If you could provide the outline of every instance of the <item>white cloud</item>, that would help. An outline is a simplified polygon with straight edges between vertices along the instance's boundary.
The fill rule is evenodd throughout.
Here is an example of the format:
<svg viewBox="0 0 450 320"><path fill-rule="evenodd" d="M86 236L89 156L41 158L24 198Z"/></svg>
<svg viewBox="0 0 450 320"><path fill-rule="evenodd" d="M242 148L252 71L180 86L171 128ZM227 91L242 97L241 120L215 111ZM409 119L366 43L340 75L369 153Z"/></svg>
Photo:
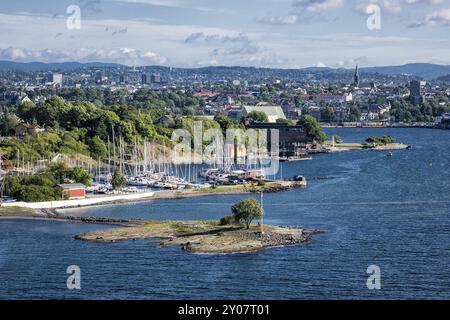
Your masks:
<svg viewBox="0 0 450 320"><path fill-rule="evenodd" d="M439 25L446 26L450 26L450 9L444 9L446 10L436 11L434 12L425 16L425 17L422 21L412 24L409 26L410 28L426 26L435 26Z"/></svg>
<svg viewBox="0 0 450 320"><path fill-rule="evenodd" d="M238 35L233 35L211 34L207 34L203 32L197 32L189 35L185 40L186 43L250 43L251 41L248 36L243 33L239 33Z"/></svg>
<svg viewBox="0 0 450 320"><path fill-rule="evenodd" d="M117 62L130 65L151 64L160 64L184 67L192 67L200 65L231 65L276 67L289 68L295 66L310 66L319 61L328 66L351 64L354 57L368 57L368 64L383 65L407 62L427 62L431 59L441 59L448 61L448 44L442 36L431 33L426 36L401 30L390 36L380 36L385 33L356 33L352 23L360 23L355 18L351 11L356 0L343 1L347 6L342 9L325 1L303 1L304 11L297 7L289 7L289 2L285 2L285 9L290 11L283 13L282 8L268 12L263 9L255 12L261 16L267 15L275 17L268 23L302 23L306 14L314 18L318 25L299 25L294 27L274 28L258 25L243 9L242 16L220 19L212 21L200 20L194 21L195 25L163 23L165 17L156 15L153 20L136 19L83 19L81 30L67 30L65 16L18 14L0 14L0 37L1 58L10 60L29 61L34 60L47 62L68 60ZM444 15L434 14L427 19L429 24L446 19ZM345 23L339 25L324 19L337 14ZM430 2L423 0L416 11L411 10L412 15L427 6ZM402 4L412 9L417 2L411 3L401 0ZM327 8L330 12L318 12ZM199 4L201 0L191 0ZM288 19L289 15L298 17ZM340 9L337 13L333 8Z"/></svg>
<svg viewBox="0 0 450 320"><path fill-rule="evenodd" d="M0 48L0 60L10 60L24 62L38 61L47 62L66 62L70 61L89 62L112 62L134 66L149 65L166 65L167 59L151 51L143 51L132 48L116 48L110 49L88 48L80 48L76 50L55 50L51 49L35 50L20 48L9 47L4 49Z"/></svg>
<svg viewBox="0 0 450 320"><path fill-rule="evenodd" d="M290 15L288 16L281 16L277 17L265 18L257 19L257 22L269 24L274 25L290 25L295 24L298 20L298 16L296 15Z"/></svg>
<svg viewBox="0 0 450 320"><path fill-rule="evenodd" d="M336 62L333 66L337 68L351 68L356 66L354 65L363 65L368 63L368 58L364 56L353 59L341 60L337 62Z"/></svg>
<svg viewBox="0 0 450 320"><path fill-rule="evenodd" d="M315 63L314 66L314 67L323 68L327 67L328 66L324 63L319 61L320 62Z"/></svg>
<svg viewBox="0 0 450 320"><path fill-rule="evenodd" d="M312 13L321 13L329 10L338 8L343 6L344 4L344 0L294 0L293 5L293 6Z"/></svg>
<svg viewBox="0 0 450 320"><path fill-rule="evenodd" d="M187 0L111 0L114 2L130 3L141 4L145 4L155 6L178 8L191 9L199 11L214 11L214 9L200 5L205 1Z"/></svg>
<svg viewBox="0 0 450 320"><path fill-rule="evenodd" d="M238 55L249 55L256 54L262 50L256 42L252 40L246 35L242 33L234 35L206 34L202 32L198 32L190 35L185 39L185 43L192 45L194 44L198 45L207 46L218 46L211 51L210 55L215 57L219 56Z"/></svg>
<svg viewBox="0 0 450 320"><path fill-rule="evenodd" d="M362 13L366 14L368 6L375 4L379 6L385 12L393 14L397 14L403 12L405 8L412 5L421 4L429 5L433 6L441 4L449 0L369 0L362 3L357 3L357 10Z"/></svg>
<svg viewBox="0 0 450 320"><path fill-rule="evenodd" d="M116 57L122 63L131 65L145 63L160 63L176 65L185 65L200 55L206 56L210 54L211 48L204 50L195 46L184 46L184 41L189 35L203 31L207 34L222 36L232 42L234 38L244 40L245 36L236 36L236 32L225 29L184 25L170 25L158 24L153 21L129 20L94 20L82 19L81 30L67 30L65 17L55 17L18 14L0 14L0 31L1 35L0 46L4 50L9 47L18 49L14 56L21 56L21 48L28 48L26 57L30 59L34 58L38 61L49 62L53 60L70 59L86 59L91 58L100 59L104 58L110 61ZM53 55L45 54L47 47L58 54ZM121 51L121 48L133 48L135 52ZM13 55L9 50L3 54ZM111 50L109 56L107 50Z"/></svg>

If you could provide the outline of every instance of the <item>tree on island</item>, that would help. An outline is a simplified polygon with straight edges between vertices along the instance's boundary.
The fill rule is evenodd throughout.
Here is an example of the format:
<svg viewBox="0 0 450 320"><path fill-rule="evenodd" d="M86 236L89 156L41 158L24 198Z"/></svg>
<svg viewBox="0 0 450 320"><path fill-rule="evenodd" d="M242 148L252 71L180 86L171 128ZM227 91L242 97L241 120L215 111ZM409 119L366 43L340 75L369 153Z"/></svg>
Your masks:
<svg viewBox="0 0 450 320"><path fill-rule="evenodd" d="M326 135L323 130L318 121L313 117L309 115L302 115L298 121L298 125L301 126L305 133L307 137L313 141L320 143L324 142L326 138Z"/></svg>
<svg viewBox="0 0 450 320"><path fill-rule="evenodd" d="M249 229L251 223L254 219L258 219L262 217L264 213L262 208L257 200L251 198L245 199L240 201L232 206L231 210L233 215L234 220L237 222L243 222L246 224L246 228Z"/></svg>
<svg viewBox="0 0 450 320"><path fill-rule="evenodd" d="M370 137L366 139L366 142L370 144L381 145L385 145L395 143L395 139L393 137L386 135L385 136L379 137Z"/></svg>
<svg viewBox="0 0 450 320"><path fill-rule="evenodd" d="M111 184L114 190L119 190L123 189L126 185L126 179L120 170L116 169L114 172L111 182Z"/></svg>

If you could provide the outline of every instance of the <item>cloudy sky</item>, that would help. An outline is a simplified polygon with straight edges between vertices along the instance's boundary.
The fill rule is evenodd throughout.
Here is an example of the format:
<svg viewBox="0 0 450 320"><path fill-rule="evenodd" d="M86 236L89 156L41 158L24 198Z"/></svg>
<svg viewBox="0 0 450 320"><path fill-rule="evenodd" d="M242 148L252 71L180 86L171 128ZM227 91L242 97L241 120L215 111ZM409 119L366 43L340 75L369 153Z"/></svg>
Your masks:
<svg viewBox="0 0 450 320"><path fill-rule="evenodd" d="M130 65L162 65L180 67L194 67L210 65L230 65L293 68L312 66L351 67L357 62L362 66L393 65L415 62L450 64L450 0L102 0L0 0L0 60L57 62L68 61L91 62L95 61L123 63ZM80 21L78 25L77 12L72 9L80 8ZM380 28L368 28L368 18L372 25Z"/></svg>

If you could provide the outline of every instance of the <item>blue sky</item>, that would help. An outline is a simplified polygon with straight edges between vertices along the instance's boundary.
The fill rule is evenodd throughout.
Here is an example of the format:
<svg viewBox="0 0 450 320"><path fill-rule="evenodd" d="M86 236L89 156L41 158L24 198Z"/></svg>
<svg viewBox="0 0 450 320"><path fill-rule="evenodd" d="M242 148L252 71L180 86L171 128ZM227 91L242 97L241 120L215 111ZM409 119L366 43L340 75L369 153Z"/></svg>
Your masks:
<svg viewBox="0 0 450 320"><path fill-rule="evenodd" d="M229 0L13 0L0 0L0 60L57 62L66 61L89 61L116 62L131 65L163 65L181 67L195 67L211 65L230 65L291 68L313 66L352 67L357 63L362 66L395 65L414 62L425 62L450 64L450 0ZM68 29L67 24L67 9L71 4L80 7L81 21L80 29ZM371 15L366 8L380 8L380 19L381 29L370 30L367 26L367 20Z"/></svg>

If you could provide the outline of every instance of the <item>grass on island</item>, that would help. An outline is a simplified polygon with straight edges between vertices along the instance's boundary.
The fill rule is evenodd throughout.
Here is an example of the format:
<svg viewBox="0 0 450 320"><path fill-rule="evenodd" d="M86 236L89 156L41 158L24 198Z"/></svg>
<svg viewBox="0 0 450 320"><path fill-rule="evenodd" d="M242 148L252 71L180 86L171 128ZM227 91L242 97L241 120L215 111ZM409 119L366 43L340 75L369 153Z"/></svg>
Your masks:
<svg viewBox="0 0 450 320"><path fill-rule="evenodd" d="M196 192L205 193L218 193L236 191L247 191L247 186L245 185L227 185L223 186L215 186L203 188L200 188L195 190Z"/></svg>
<svg viewBox="0 0 450 320"><path fill-rule="evenodd" d="M362 148L364 145L360 143L335 143L334 147L339 148L339 147L344 148ZM327 146L333 146L333 142L331 141L326 141L325 144Z"/></svg>
<svg viewBox="0 0 450 320"><path fill-rule="evenodd" d="M326 140L324 144L329 147L342 148L352 148L371 149L375 149L380 148L382 149L390 147L397 148L401 148L403 145L396 142L394 138L386 135L381 137L370 137L366 139L365 143L351 143L335 142L333 146L333 141Z"/></svg>
<svg viewBox="0 0 450 320"><path fill-rule="evenodd" d="M260 227L255 223L251 224L250 229L246 229L245 225L238 223L232 223L224 225L216 221L150 221L140 226L124 228L117 228L90 232L76 236L75 239L104 243L111 243L123 241L149 239L149 238L160 239L160 247L175 246L181 246L185 251L193 253L216 253L225 254L229 253L257 251L265 247L276 246L290 244L298 244L307 241L302 229L294 228L287 228L265 225L264 232L269 236L263 239L260 235Z"/></svg>
<svg viewBox="0 0 450 320"><path fill-rule="evenodd" d="M149 221L139 226L120 228L113 228L113 229L90 232L77 236L77 239L100 242L113 242L137 239L156 238L165 238L180 237L199 234L212 234L225 231L228 229L237 228L233 225L227 226L219 226L218 221Z"/></svg>

